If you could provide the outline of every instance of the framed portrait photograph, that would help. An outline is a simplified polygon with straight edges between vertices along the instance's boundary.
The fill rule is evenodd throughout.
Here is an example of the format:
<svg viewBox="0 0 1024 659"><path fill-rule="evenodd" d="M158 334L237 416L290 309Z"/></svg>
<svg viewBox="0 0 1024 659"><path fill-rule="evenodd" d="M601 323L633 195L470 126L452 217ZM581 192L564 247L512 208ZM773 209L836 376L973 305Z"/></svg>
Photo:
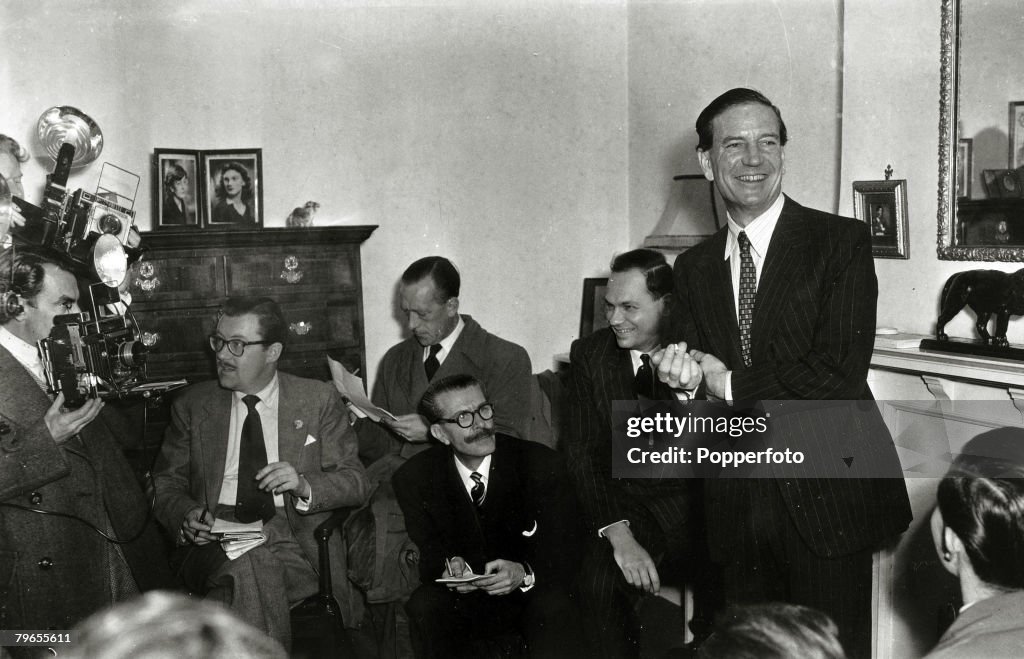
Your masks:
<svg viewBox="0 0 1024 659"><path fill-rule="evenodd" d="M202 206L199 201L201 184L199 151L182 149L167 149L159 148L154 150L155 164L154 189L153 197L155 206L153 228L157 230L193 230L202 227Z"/></svg>
<svg viewBox="0 0 1024 659"><path fill-rule="evenodd" d="M213 150L201 152L203 182L204 186L203 205L206 220L205 226L212 229L250 229L263 227L262 187L262 150L257 148L247 149Z"/></svg>
<svg viewBox="0 0 1024 659"><path fill-rule="evenodd" d="M604 301L608 278L584 278L579 338L585 337L597 330L608 326L604 311Z"/></svg>
<svg viewBox="0 0 1024 659"><path fill-rule="evenodd" d="M971 198L971 187L973 172L973 139L969 138L963 138L958 140L956 156L957 160L956 165L956 194L957 198Z"/></svg>
<svg viewBox="0 0 1024 659"><path fill-rule="evenodd" d="M870 228L872 243L872 255L877 258L887 258L908 259L908 232L906 180L887 180L883 181L853 181L854 203L854 212L857 219L868 224Z"/></svg>
<svg viewBox="0 0 1024 659"><path fill-rule="evenodd" d="M1008 169L1016 169L1024 165L1024 101L1013 101L1009 103L1008 122L1009 148Z"/></svg>

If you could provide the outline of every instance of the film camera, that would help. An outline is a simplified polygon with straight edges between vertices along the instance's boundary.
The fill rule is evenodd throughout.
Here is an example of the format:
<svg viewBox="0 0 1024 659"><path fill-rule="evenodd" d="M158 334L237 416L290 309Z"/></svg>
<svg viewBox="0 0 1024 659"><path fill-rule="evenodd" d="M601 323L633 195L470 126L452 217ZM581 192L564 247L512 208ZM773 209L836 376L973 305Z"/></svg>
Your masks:
<svg viewBox="0 0 1024 659"><path fill-rule="evenodd" d="M135 177L130 197L122 192L132 186L120 184L121 193L105 182L106 164L95 194L79 190L69 194L66 185L74 155L74 146L66 143L61 146L54 171L48 178L42 207L36 206L14 196L12 200L26 220L24 226L10 228L15 247L31 245L53 254L82 280L90 281L82 306L84 312L57 316L49 336L38 343L45 377L51 393L64 392L66 408L77 408L91 397L124 398L135 395L149 396L183 386L184 380L151 382L146 379L145 359L147 350L134 319L121 302L117 287L126 277L130 258L138 258L142 250L129 247L128 240L134 221L134 195L140 177L115 167L115 178Z"/></svg>

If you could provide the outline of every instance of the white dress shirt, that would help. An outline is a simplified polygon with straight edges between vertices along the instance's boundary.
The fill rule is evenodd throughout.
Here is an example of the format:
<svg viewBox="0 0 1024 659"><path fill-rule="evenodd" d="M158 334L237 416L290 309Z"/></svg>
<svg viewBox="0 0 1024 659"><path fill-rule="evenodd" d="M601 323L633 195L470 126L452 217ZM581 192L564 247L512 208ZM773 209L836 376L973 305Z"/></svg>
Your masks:
<svg viewBox="0 0 1024 659"><path fill-rule="evenodd" d="M754 219L745 227L741 227L727 214L728 233L723 259L729 260L730 264L734 309L738 321L739 313L739 285L741 273L741 258L738 240L739 232L745 232L750 244L750 253L755 267L756 281L759 284L768 248L785 202L785 197L781 193L773 204L763 213ZM732 400L731 370L727 373L726 390L726 400Z"/></svg>
<svg viewBox="0 0 1024 659"><path fill-rule="evenodd" d="M453 459L465 489L472 499L471 492L476 483L471 477L471 474L475 472L480 474L486 493L489 482L489 473L491 462L491 455L486 455L476 470L472 470L467 467L453 454Z"/></svg>

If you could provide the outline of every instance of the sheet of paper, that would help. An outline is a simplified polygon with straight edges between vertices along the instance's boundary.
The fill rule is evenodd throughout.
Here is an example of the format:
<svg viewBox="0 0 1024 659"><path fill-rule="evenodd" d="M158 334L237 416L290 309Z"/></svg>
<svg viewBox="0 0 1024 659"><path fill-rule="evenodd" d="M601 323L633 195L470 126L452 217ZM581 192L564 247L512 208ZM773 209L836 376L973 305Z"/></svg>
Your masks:
<svg viewBox="0 0 1024 659"><path fill-rule="evenodd" d="M395 419L396 417L388 411L376 406L368 399L361 379L347 370L341 363L327 356L327 360L332 376L332 380L336 388L343 397L345 403L359 415L367 417L374 421L380 423L381 417L385 416Z"/></svg>
<svg viewBox="0 0 1024 659"><path fill-rule="evenodd" d="M465 573L460 577L444 577L434 580L438 583L447 584L452 584L469 583L480 579L487 575L482 575L470 573Z"/></svg>
<svg viewBox="0 0 1024 659"><path fill-rule="evenodd" d="M243 533L262 533L263 525L262 521L258 520L250 523L245 523L233 522L221 519L215 519L211 529L211 533L216 534Z"/></svg>

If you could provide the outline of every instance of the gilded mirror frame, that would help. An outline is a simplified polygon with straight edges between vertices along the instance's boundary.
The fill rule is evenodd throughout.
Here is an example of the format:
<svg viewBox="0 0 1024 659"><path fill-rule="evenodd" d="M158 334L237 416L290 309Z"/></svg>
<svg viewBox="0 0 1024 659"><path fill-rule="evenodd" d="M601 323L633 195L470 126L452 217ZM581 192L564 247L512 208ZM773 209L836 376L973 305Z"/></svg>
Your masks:
<svg viewBox="0 0 1024 659"><path fill-rule="evenodd" d="M958 96L960 72L960 40L961 0L942 0L941 37L941 61L938 173L938 259L943 260L968 261L1024 261L1024 247L976 246L957 245L955 239L955 231L957 224L957 201L955 197L957 128L958 112Z"/></svg>

